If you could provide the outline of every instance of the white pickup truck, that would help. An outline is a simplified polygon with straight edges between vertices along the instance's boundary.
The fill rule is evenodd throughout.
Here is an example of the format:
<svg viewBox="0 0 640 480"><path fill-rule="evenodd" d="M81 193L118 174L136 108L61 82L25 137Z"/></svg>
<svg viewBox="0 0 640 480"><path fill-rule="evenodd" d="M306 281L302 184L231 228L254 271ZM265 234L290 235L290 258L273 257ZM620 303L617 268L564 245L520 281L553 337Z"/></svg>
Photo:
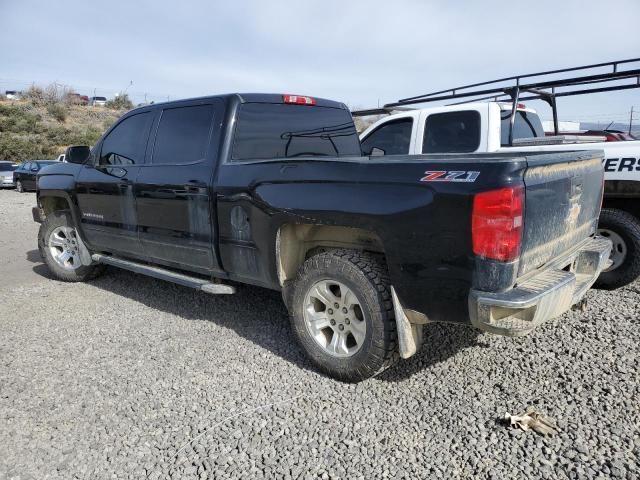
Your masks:
<svg viewBox="0 0 640 480"><path fill-rule="evenodd" d="M514 117L512 143L509 138L512 109L512 103L489 101L400 111L382 118L373 124L360 135L363 152L368 155L451 153L532 151L551 150L555 151L584 149L604 151L605 187L604 201L599 224L600 234L611 239L614 245L611 256L612 264L600 277L597 284L600 288L615 289L630 283L640 276L640 141L605 142L605 138L567 135L545 136L541 122L536 112L522 104L518 104Z"/></svg>

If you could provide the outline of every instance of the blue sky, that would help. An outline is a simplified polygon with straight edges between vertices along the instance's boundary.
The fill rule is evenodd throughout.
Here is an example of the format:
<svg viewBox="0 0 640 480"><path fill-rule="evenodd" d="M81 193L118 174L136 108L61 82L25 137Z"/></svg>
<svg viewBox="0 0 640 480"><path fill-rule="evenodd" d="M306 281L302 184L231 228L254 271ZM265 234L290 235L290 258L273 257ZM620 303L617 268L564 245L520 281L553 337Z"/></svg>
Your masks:
<svg viewBox="0 0 640 480"><path fill-rule="evenodd" d="M212 1L162 1L0 0L0 90L20 89L32 82L43 84L55 81L73 86L81 93L111 95L127 87L136 102L147 99L161 100L237 91L291 92L326 97L342 101L354 107L366 107L438 89L515 74L640 56L639 0L618 0L612 5L597 1L537 1L533 10L529 1L354 1L340 0L279 1L237 0L232 2ZM640 110L640 90L560 100L561 120L623 120L632 104Z"/></svg>

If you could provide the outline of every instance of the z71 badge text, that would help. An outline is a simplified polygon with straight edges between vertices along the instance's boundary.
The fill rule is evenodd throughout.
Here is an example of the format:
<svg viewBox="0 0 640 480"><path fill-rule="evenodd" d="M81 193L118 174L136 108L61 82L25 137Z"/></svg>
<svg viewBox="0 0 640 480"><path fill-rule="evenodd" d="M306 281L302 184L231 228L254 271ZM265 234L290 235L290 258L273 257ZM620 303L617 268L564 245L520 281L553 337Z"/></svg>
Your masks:
<svg viewBox="0 0 640 480"><path fill-rule="evenodd" d="M425 176L421 178L420 182L475 182L481 172L478 171L425 171Z"/></svg>

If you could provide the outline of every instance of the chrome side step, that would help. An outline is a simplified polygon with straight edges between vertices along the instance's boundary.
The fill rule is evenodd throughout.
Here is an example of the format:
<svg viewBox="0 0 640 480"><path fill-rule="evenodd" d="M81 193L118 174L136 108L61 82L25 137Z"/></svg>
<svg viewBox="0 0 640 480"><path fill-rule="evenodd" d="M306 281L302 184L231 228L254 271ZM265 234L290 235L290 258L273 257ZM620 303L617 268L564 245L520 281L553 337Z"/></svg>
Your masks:
<svg viewBox="0 0 640 480"><path fill-rule="evenodd" d="M116 257L94 253L91 257L94 262L113 266L175 283L202 291L211 294L233 294L237 291L233 286L211 282L208 280L174 272L160 267L152 266Z"/></svg>

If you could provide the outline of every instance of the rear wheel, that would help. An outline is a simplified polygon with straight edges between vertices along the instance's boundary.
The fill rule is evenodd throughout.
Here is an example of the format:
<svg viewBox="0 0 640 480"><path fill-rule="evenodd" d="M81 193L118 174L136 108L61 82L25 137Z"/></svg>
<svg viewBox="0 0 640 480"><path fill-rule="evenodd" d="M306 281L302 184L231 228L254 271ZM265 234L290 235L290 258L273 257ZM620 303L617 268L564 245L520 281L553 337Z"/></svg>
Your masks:
<svg viewBox="0 0 640 480"><path fill-rule="evenodd" d="M38 244L41 255L53 275L60 280L72 282L83 281L95 277L103 271L104 266L97 264L83 265L80 256L80 242L69 212L53 212L48 215L40 227L38 238Z"/></svg>
<svg viewBox="0 0 640 480"><path fill-rule="evenodd" d="M22 193L25 191L22 182L19 180L17 180L16 183L16 191L20 193Z"/></svg>
<svg viewBox="0 0 640 480"><path fill-rule="evenodd" d="M314 364L332 377L346 381L360 381L379 373L398 359L396 331L387 270L383 261L371 254L348 250L338 250L318 254L308 259L302 266L292 287L290 311L293 329L300 343Z"/></svg>
<svg viewBox="0 0 640 480"><path fill-rule="evenodd" d="M595 284L596 287L609 290L622 287L636 280L640 275L640 221L634 216L624 211L616 209L603 209L600 216L598 228L598 233L612 241L613 246L610 258L612 265L606 270L602 272Z"/></svg>

